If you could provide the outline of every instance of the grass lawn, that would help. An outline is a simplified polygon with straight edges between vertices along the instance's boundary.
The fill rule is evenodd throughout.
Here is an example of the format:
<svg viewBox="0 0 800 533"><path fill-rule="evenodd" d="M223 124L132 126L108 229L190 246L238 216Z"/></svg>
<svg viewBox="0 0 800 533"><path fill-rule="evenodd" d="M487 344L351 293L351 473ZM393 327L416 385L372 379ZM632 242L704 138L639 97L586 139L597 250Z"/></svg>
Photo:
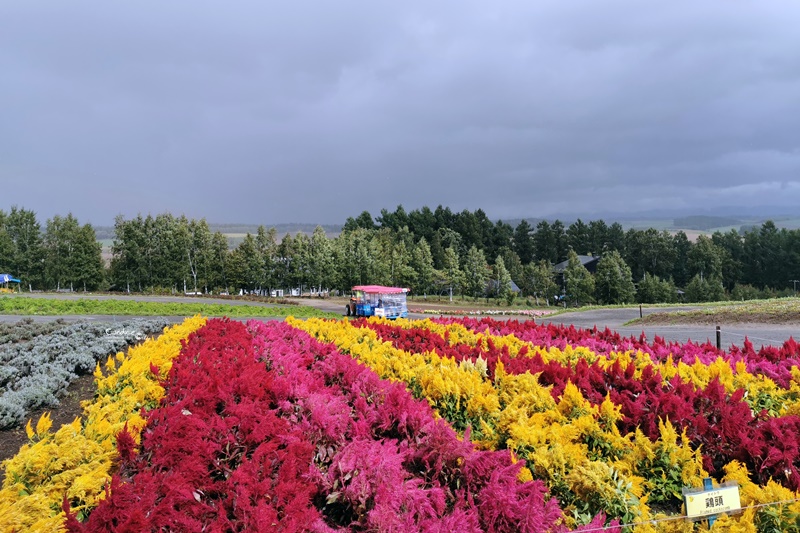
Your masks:
<svg viewBox="0 0 800 533"><path fill-rule="evenodd" d="M1 296L0 301L0 314L23 315L120 315L143 316L192 316L198 314L209 316L248 317L280 317L293 316L301 318L312 317L339 317L337 313L331 313L305 306L264 306L213 304L198 302L172 303L168 302L149 302L129 300L99 300L86 298L72 299L31 298L23 296Z"/></svg>

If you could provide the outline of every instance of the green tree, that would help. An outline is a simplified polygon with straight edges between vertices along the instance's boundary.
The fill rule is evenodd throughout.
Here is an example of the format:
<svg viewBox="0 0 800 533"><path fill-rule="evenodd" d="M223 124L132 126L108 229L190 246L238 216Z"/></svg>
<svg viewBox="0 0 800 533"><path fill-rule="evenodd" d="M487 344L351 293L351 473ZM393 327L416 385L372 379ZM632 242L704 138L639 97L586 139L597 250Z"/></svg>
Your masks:
<svg viewBox="0 0 800 533"><path fill-rule="evenodd" d="M660 232L655 229L651 228L643 231L634 229L629 230L625 237L625 252L624 259L631 269L633 278L637 280L643 279L645 273L651 274L666 278L672 274L676 257L676 253L672 236L665 230Z"/></svg>
<svg viewBox="0 0 800 533"><path fill-rule="evenodd" d="M701 279L710 278L721 280L724 250L714 244L711 239L703 235L700 235L687 254L687 265L690 275L698 275Z"/></svg>
<svg viewBox="0 0 800 533"><path fill-rule="evenodd" d="M13 271L12 265L13 249L14 244L6 229L5 225L6 215L4 211L0 210L0 270L3 272Z"/></svg>
<svg viewBox="0 0 800 533"><path fill-rule="evenodd" d="M513 249L519 257L520 261L524 264L530 263L534 258L534 244L532 236L533 229L528 221L524 219L515 227L513 238Z"/></svg>
<svg viewBox="0 0 800 533"><path fill-rule="evenodd" d="M688 255L693 245L684 231L678 231L673 237L673 246L675 250L675 261L673 266L672 275L674 282L677 286L684 287L689 281L691 277L689 273L688 264Z"/></svg>
<svg viewBox="0 0 800 533"><path fill-rule="evenodd" d="M577 255L574 251L570 251L568 257L568 263L564 273L565 281L565 285L567 297L572 299L577 305L581 305L591 303L593 295L595 291L595 281L592 275L583 265Z"/></svg>
<svg viewBox="0 0 800 533"><path fill-rule="evenodd" d="M588 255L592 253L599 253L599 250L592 250L592 237L590 227L585 224L579 217L574 223L570 224L566 231L568 246L579 255Z"/></svg>
<svg viewBox="0 0 800 533"><path fill-rule="evenodd" d="M12 243L11 266L10 270L20 279L23 285L39 287L44 279L44 270L43 266L44 256L42 241L41 227L34 212L26 209L13 206L5 219L5 229L9 239Z"/></svg>
<svg viewBox="0 0 800 533"><path fill-rule="evenodd" d="M212 236L211 241L211 247L209 261L209 287L216 289L229 290L229 285L228 268L230 264L228 239L220 231L216 231Z"/></svg>
<svg viewBox="0 0 800 533"><path fill-rule="evenodd" d="M495 261L493 276L494 277L493 281L495 288L495 296L500 300L505 300L510 306L513 302L515 295L512 290L511 281L511 276L505 266L505 264L502 256L498 256Z"/></svg>
<svg viewBox="0 0 800 533"><path fill-rule="evenodd" d="M328 289L333 286L334 270L334 262L333 247L331 242L327 237L324 230L321 226L317 226L314 231L310 240L309 253L309 259L310 279L317 291L321 292Z"/></svg>
<svg viewBox="0 0 800 533"><path fill-rule="evenodd" d="M141 291L144 279L145 270L144 265L144 249L145 245L144 222L140 214L136 219L126 220L121 214L115 218L114 233L114 238L112 246L111 273L112 288L130 292L133 285L134 289Z"/></svg>
<svg viewBox="0 0 800 533"><path fill-rule="evenodd" d="M675 288L670 280L663 280L657 276L645 274L644 278L638 284L636 295L639 303L666 303L673 302L675 298Z"/></svg>
<svg viewBox="0 0 800 533"><path fill-rule="evenodd" d="M721 301L725 299L725 295L721 280L718 278L706 278L696 274L685 288L685 297L688 302L702 302Z"/></svg>
<svg viewBox="0 0 800 533"><path fill-rule="evenodd" d="M105 265L102 255L102 246L97 240L97 236L93 227L87 223L82 226L77 232L72 260L74 271L73 278L75 285L83 287L84 291L98 289L103 282L105 274Z"/></svg>
<svg viewBox="0 0 800 533"><path fill-rule="evenodd" d="M600 255L612 250L609 240L609 229L606 223L602 220L594 220L589 222L588 228L589 236L589 253ZM616 251L621 252L621 250Z"/></svg>
<svg viewBox="0 0 800 533"><path fill-rule="evenodd" d="M523 279L526 286L526 292L534 296L536 300L536 306L540 305L539 300L540 298L544 300L546 305L549 306L551 301L559 292L559 287L555 280L555 275L551 264L545 260L540 261L526 265Z"/></svg>
<svg viewBox="0 0 800 533"><path fill-rule="evenodd" d="M416 278L416 282L413 288L415 292L422 293L426 297L432 286L436 273L433 265L433 261L430 248L424 237L419 240L412 253L411 265L417 274Z"/></svg>
<svg viewBox="0 0 800 533"><path fill-rule="evenodd" d="M636 290L633 283L630 269L617 251L610 251L598 261L595 277L595 293L599 302L606 304L615 304L633 302Z"/></svg>
<svg viewBox="0 0 800 533"><path fill-rule="evenodd" d="M478 249L476 246L471 246L465 259L464 266L464 272L466 279L465 288L468 294L476 298L480 296L485 292L487 276L487 265L483 251Z"/></svg>
<svg viewBox="0 0 800 533"><path fill-rule="evenodd" d="M278 261L277 256L278 245L277 240L277 231L273 226L268 230L261 224L257 229L255 240L256 248L261 264L258 279L258 283L259 287L268 292L277 286L276 269Z"/></svg>
<svg viewBox="0 0 800 533"><path fill-rule="evenodd" d="M716 232L711 237L713 243L725 252L722 261L722 281L727 290L732 290L742 277L743 269L744 245L742 236L736 230L732 229L726 233Z"/></svg>
<svg viewBox="0 0 800 533"><path fill-rule="evenodd" d="M450 293L450 299L452 302L452 296L454 292L457 294L461 293L465 284L466 279L464 274L460 267L459 257L456 248L452 247L445 248L445 255L443 272L449 285Z"/></svg>
<svg viewBox="0 0 800 533"><path fill-rule="evenodd" d="M46 221L43 239L44 271L44 282L46 287L58 290L68 287L73 290L76 276L76 271L74 261L75 247L80 227L76 218L71 213L64 217L57 215Z"/></svg>

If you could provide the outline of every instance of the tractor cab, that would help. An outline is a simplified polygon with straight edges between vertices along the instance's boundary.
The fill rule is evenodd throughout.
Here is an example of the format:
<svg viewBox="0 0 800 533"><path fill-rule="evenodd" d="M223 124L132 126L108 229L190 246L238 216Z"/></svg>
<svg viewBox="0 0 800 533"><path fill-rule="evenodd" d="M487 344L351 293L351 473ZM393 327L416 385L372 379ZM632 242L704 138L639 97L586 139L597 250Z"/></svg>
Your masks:
<svg viewBox="0 0 800 533"><path fill-rule="evenodd" d="M350 316L363 317L376 316L394 319L407 317L408 313L406 296L410 289L405 288L381 286L377 285L365 285L352 287L353 294L346 308L345 315Z"/></svg>

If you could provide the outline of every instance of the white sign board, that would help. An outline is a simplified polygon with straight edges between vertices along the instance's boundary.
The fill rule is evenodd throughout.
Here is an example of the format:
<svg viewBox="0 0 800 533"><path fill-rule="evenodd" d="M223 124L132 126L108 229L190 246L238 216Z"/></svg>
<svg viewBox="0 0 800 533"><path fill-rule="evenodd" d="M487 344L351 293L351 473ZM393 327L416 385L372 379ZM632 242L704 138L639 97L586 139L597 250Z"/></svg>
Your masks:
<svg viewBox="0 0 800 533"><path fill-rule="evenodd" d="M688 518L699 518L717 514L734 512L741 510L741 506L738 483L737 485L723 486L709 490L697 489L688 491L684 490L684 497L686 508L686 513Z"/></svg>

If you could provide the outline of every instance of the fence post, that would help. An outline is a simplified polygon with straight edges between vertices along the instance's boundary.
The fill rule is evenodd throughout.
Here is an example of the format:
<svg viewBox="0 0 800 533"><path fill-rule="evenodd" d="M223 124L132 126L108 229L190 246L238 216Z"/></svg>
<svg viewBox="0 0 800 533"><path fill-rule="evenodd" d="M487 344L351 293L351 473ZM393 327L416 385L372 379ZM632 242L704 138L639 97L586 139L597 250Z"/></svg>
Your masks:
<svg viewBox="0 0 800 533"><path fill-rule="evenodd" d="M720 327L718 324L716 327L716 346L718 350L721 349L721 332Z"/></svg>
<svg viewBox="0 0 800 533"><path fill-rule="evenodd" d="M640 304L639 307L640 318L644 317L643 316L642 309L642 304Z"/></svg>

